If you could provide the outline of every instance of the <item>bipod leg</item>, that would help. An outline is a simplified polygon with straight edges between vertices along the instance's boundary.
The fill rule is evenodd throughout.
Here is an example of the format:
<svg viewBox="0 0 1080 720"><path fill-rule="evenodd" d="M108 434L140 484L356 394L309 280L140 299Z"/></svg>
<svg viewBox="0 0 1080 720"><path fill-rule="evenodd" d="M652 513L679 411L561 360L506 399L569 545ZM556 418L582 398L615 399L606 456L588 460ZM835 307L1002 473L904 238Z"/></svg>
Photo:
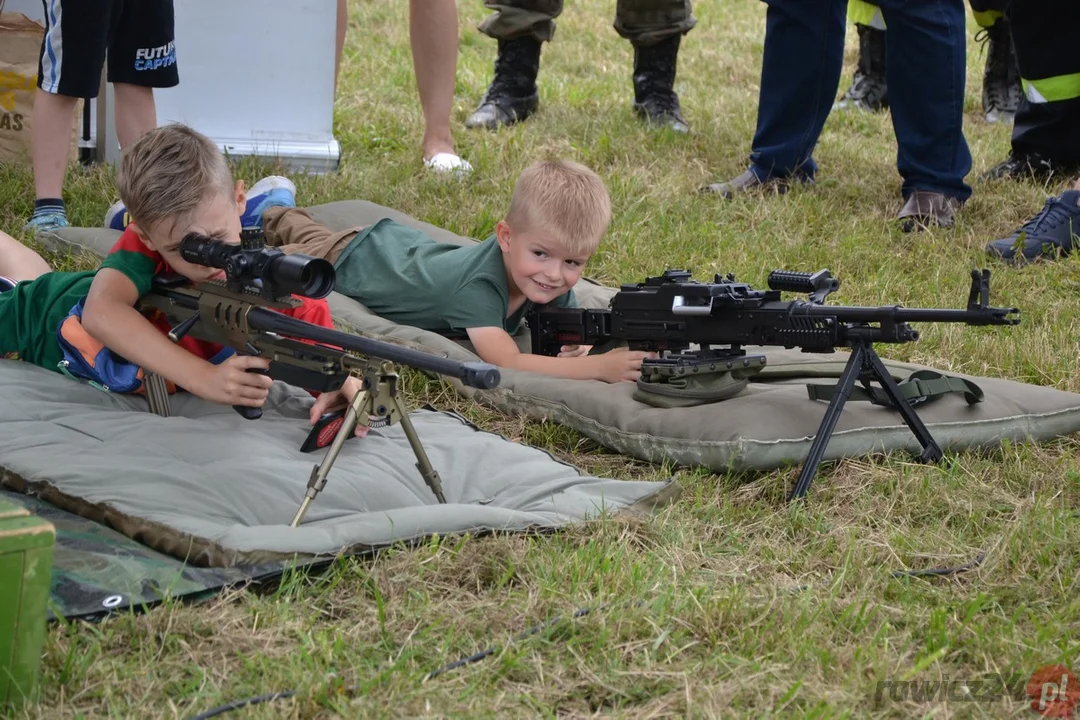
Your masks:
<svg viewBox="0 0 1080 720"><path fill-rule="evenodd" d="M876 352L870 347L865 350L865 362L868 366L873 377L879 382L892 403L923 448L923 452L920 457L921 462L937 461L943 456L943 452L909 401L902 397L898 386Z"/></svg>
<svg viewBox="0 0 1080 720"><path fill-rule="evenodd" d="M809 453L792 492L788 501L804 497L817 472L832 434L844 407L852 392L856 381L862 373L867 347L860 343L853 346L850 357L839 379L835 393L831 399L819 428L810 448Z"/></svg>
<svg viewBox="0 0 1080 720"><path fill-rule="evenodd" d="M342 425L336 434L324 457L323 462L313 468L307 487L306 493L301 505L291 523L291 527L296 527L305 514L310 504L324 487L329 473L346 440L354 434L361 413L369 403L370 394L369 390L365 389L357 392L344 417Z"/></svg>
<svg viewBox="0 0 1080 720"><path fill-rule="evenodd" d="M439 475L432 465L417 435L406 410L396 393L390 397L400 418L400 422L407 438L413 450L417 460L416 466L425 481L436 497L439 503L445 504L446 500L444 496Z"/></svg>

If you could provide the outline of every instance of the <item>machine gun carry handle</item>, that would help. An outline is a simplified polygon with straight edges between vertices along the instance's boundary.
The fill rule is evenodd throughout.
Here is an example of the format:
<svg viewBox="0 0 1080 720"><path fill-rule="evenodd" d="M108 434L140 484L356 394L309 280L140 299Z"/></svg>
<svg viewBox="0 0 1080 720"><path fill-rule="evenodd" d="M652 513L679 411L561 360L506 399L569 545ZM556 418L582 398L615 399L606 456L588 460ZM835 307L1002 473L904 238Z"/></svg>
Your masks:
<svg viewBox="0 0 1080 720"><path fill-rule="evenodd" d="M811 302L815 304L823 304L826 297L839 288L840 281L832 276L828 269L823 269L813 273L779 270L774 270L769 274L767 282L770 289L775 290L809 294Z"/></svg>

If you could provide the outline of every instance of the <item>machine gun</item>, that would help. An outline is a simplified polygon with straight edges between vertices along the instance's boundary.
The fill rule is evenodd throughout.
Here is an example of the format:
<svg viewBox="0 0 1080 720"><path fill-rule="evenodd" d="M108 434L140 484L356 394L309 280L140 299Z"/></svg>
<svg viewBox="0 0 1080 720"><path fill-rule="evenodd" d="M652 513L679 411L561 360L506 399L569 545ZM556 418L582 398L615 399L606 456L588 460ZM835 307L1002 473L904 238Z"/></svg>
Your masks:
<svg viewBox="0 0 1080 720"><path fill-rule="evenodd" d="M275 311L301 305L293 294L318 299L330 294L335 284L335 270L327 260L299 254L286 255L279 249L266 247L261 232L244 232L238 246L189 232L178 249L185 261L224 270L224 279L193 284L177 274L155 276L151 291L139 300L140 311L158 310L175 323L168 336L175 342L187 335L244 353L270 358L269 371L254 370L309 391L328 392L338 390L352 373L362 377L362 389L350 404L321 464L315 465L308 482L306 495L291 524L295 528L325 482L345 440L352 436L358 424L381 428L400 422L417 459L417 468L440 503L446 503L439 476L429 461L398 394L399 380L394 363L457 378L467 385L483 389L495 388L501 380L497 367L486 363L457 361L317 326ZM262 414L259 408L233 406L244 418L257 419ZM147 392L150 400L168 398L160 386Z"/></svg>
<svg viewBox="0 0 1080 720"><path fill-rule="evenodd" d="M622 285L607 309L561 308L533 308L528 317L534 354L557 355L562 345L595 345L622 340L630 349L658 352L658 357L644 360L641 371L666 375L690 373L700 368L717 369L765 366L765 356L746 354L745 345L797 348L809 353L830 353L840 346L852 350L790 498L804 497L816 473L835 426L858 379L876 404L892 404L923 447L922 461L938 461L943 453L876 353L873 344L915 342L920 334L908 324L915 322L953 322L976 326L1019 324L1018 309L989 307L989 270L972 270L967 309L904 308L898 305L875 307L829 306L823 302L840 284L827 269L812 273L773 270L768 277L768 290L761 290L717 274L712 284L693 281L685 270L668 270L658 277L648 277L644 283ZM783 291L809 294L808 300L781 301ZM887 398L883 403L869 383L876 379Z"/></svg>

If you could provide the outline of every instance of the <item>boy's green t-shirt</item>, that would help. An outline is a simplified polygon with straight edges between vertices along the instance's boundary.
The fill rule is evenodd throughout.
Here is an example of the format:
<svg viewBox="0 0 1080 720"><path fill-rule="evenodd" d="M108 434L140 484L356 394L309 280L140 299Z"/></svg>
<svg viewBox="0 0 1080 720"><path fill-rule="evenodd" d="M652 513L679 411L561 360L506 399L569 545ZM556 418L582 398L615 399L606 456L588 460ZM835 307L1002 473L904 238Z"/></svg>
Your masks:
<svg viewBox="0 0 1080 720"><path fill-rule="evenodd" d="M465 246L437 242L423 232L388 219L383 219L358 233L335 262L337 291L360 302L373 312L392 321L454 337L464 336L466 328L499 326L511 334L516 333L533 304L528 300L509 318L509 293L503 256L494 235L481 243ZM571 290L548 305L560 307L576 307L576 300Z"/></svg>
<svg viewBox="0 0 1080 720"><path fill-rule="evenodd" d="M57 339L57 329L76 305L88 295L96 270L78 272L50 272L30 282L21 282L13 289L0 294L0 359L17 359L55 371L63 358L63 352ZM141 293L148 289L155 270L155 263L143 254L122 250L108 254L99 267L110 267L121 271L135 282Z"/></svg>

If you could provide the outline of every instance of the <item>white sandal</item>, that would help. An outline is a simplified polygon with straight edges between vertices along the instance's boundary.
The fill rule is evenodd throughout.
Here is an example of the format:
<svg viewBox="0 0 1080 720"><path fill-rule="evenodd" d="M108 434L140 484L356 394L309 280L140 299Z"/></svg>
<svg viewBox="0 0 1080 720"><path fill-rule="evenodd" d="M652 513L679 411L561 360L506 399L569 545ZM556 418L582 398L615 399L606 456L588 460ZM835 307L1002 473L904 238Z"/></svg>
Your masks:
<svg viewBox="0 0 1080 720"><path fill-rule="evenodd" d="M471 173L473 169L471 164L454 153L442 152L436 154L429 159L424 161L424 165L428 168L438 173L452 173L460 175L465 175Z"/></svg>

